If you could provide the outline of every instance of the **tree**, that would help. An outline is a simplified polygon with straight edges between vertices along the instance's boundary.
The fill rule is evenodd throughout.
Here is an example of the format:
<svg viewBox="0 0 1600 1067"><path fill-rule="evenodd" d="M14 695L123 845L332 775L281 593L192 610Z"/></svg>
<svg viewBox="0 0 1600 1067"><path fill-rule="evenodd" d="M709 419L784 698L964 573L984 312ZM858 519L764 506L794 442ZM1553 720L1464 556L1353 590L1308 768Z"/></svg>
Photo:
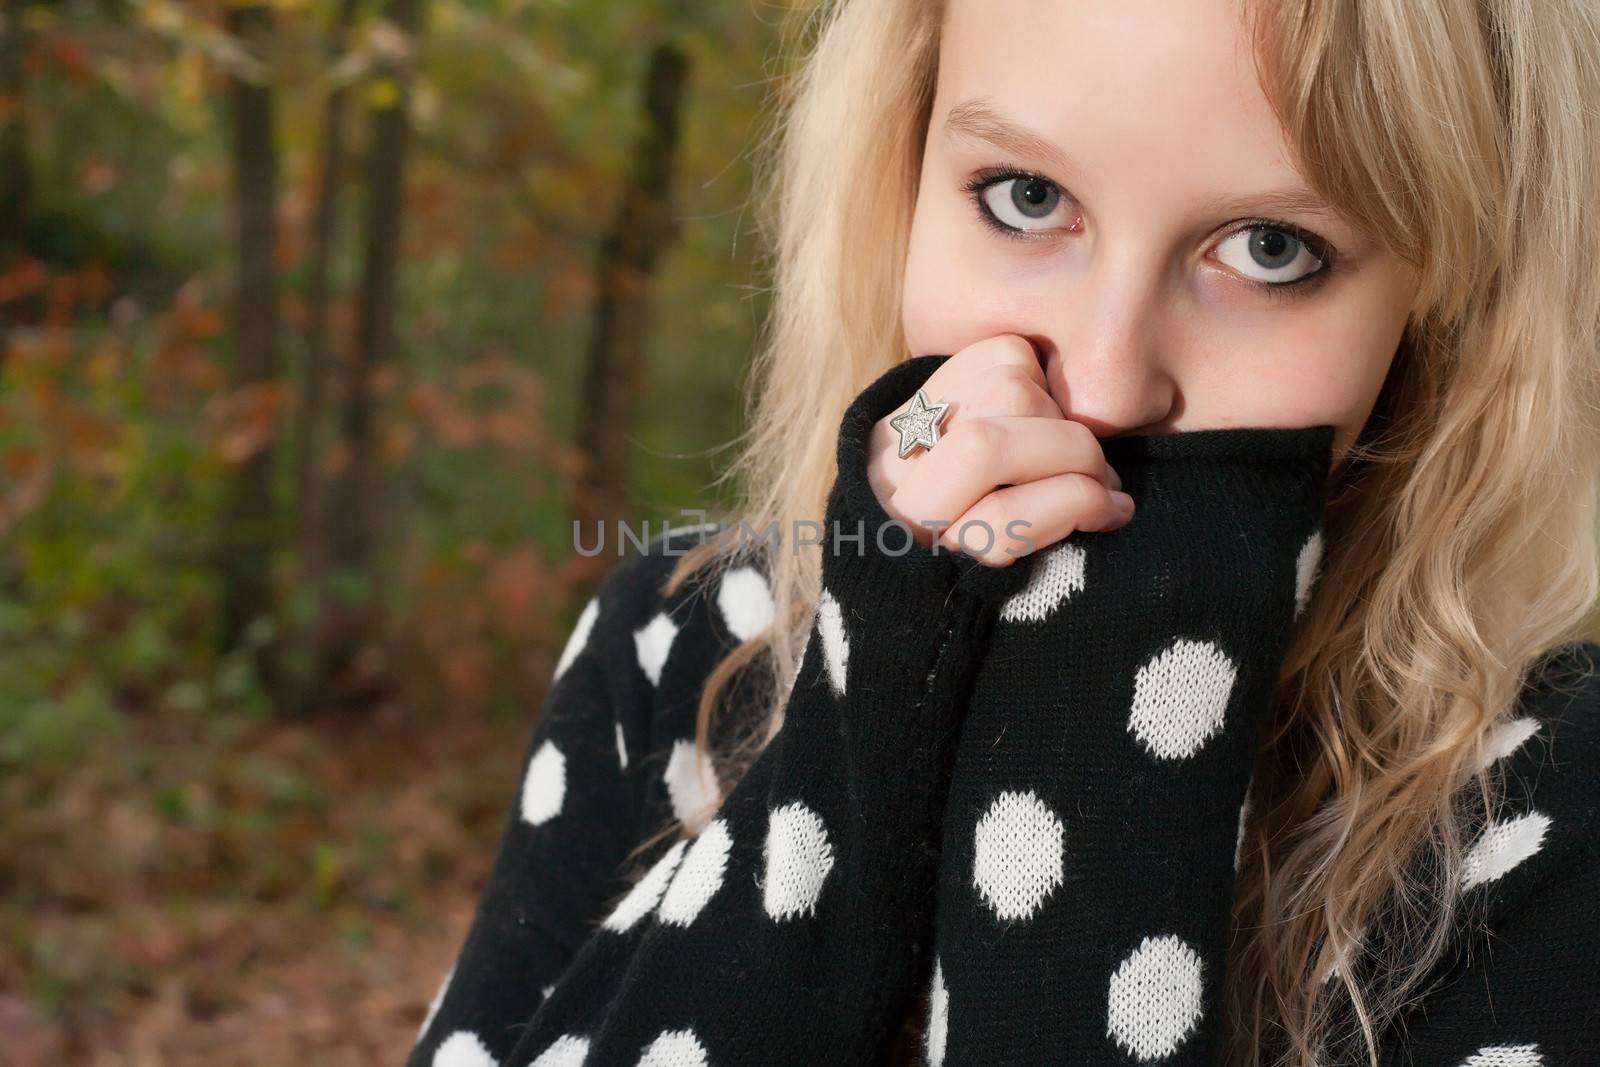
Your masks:
<svg viewBox="0 0 1600 1067"><path fill-rule="evenodd" d="M663 41L652 50L643 87L641 124L629 176L611 225L600 246L597 269L599 291L587 361L577 444L585 462L574 492L572 511L581 528L590 532L597 523L626 521L634 511L629 486L631 434L645 375L651 283L656 264L678 232L671 197L679 145L679 126L690 61L673 41Z"/></svg>
<svg viewBox="0 0 1600 1067"><path fill-rule="evenodd" d="M232 314L233 357L229 370L230 418L275 419L275 393L281 377L278 295L276 272L278 161L274 132L273 96L265 61L274 26L270 5L229 6L225 25L241 46L243 58L228 72L226 100L232 137L234 185L233 212L236 262ZM274 481L275 435L269 428L238 461L229 478L219 518L217 549L222 595L221 644L225 649L237 646L254 620L273 617L272 556L276 541ZM265 651L257 663L270 688L273 681L273 667Z"/></svg>
<svg viewBox="0 0 1600 1067"><path fill-rule="evenodd" d="M364 252L354 350L350 359L340 415L341 437L348 459L339 475L327 509L330 563L364 590L359 602L336 604L320 674L345 680L363 645L379 632L382 578L376 556L385 485L373 383L393 358L397 277L404 207L404 180L410 133L408 112L422 13L422 0L390 0L386 15L406 43L403 55L391 56L368 98L377 102L368 157Z"/></svg>
<svg viewBox="0 0 1600 1067"><path fill-rule="evenodd" d="M26 126L23 108L24 90L24 60L26 42L21 0L0 0L0 267L4 265L23 249L32 198L31 166L28 159Z"/></svg>
<svg viewBox="0 0 1600 1067"><path fill-rule="evenodd" d="M319 467L322 456L322 415L329 369L328 313L331 296L330 273L342 217L342 174L345 164L346 87L338 81L331 86L325 104L317 188L310 227L307 256L305 348L303 372L295 405L295 498L299 528L297 541L301 558L308 566L311 581L316 581L322 546L322 503ZM331 68L343 56L358 0L338 0L329 30L328 58Z"/></svg>

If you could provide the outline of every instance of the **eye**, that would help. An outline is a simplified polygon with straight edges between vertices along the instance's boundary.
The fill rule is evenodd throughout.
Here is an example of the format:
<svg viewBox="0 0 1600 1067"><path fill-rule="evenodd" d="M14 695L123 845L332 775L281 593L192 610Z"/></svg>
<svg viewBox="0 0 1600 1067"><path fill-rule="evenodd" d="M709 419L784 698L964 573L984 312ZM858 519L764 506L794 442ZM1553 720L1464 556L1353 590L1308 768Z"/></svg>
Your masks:
<svg viewBox="0 0 1600 1067"><path fill-rule="evenodd" d="M1223 239L1217 246L1219 260L1254 281L1276 286L1295 283L1317 272L1325 266L1326 251L1311 237L1283 224L1263 222L1253 223Z"/></svg>
<svg viewBox="0 0 1600 1067"><path fill-rule="evenodd" d="M964 185L977 209L981 220L1005 236L1027 236L1053 227L1048 220L1060 212L1067 229L1076 229L1076 214L1061 211L1062 205L1069 202L1055 183L1039 175L1006 167L981 171Z"/></svg>

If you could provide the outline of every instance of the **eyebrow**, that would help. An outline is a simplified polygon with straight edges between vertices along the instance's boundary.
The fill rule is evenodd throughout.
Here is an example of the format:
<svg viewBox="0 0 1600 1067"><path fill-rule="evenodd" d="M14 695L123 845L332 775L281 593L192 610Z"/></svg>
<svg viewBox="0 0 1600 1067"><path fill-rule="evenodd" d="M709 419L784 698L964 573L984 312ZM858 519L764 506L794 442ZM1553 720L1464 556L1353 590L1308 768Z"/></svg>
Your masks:
<svg viewBox="0 0 1600 1067"><path fill-rule="evenodd" d="M976 98L956 104L947 114L944 127L947 136L962 137L982 141L1017 155L1044 159L1064 172L1076 173L1076 169L1052 142L1031 130L1007 120L984 99Z"/></svg>
<svg viewBox="0 0 1600 1067"><path fill-rule="evenodd" d="M1018 156L1039 159L1063 173L1073 177L1079 174L1078 169L1053 142L1037 133L1007 119L983 98L974 98L955 104L947 114L944 125L947 136L978 140ZM1345 218L1319 195L1306 188L1291 188L1260 193L1226 197L1212 202L1212 209L1223 213L1248 212L1295 212L1317 215L1332 221L1349 224Z"/></svg>

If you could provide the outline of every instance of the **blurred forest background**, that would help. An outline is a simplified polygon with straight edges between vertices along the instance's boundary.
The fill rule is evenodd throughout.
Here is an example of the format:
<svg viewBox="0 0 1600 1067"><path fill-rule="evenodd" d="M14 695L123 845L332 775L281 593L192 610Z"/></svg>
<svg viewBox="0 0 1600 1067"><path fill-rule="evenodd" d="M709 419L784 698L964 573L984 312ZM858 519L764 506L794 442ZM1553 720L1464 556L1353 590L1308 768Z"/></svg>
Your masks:
<svg viewBox="0 0 1600 1067"><path fill-rule="evenodd" d="M778 7L660 0L201 0L0 0L0 1062L7 1064L398 1064L465 930L515 787L515 769L567 630L617 548L590 559L572 552L572 521L689 524L683 509L719 503L708 485L740 427L739 393L764 305L751 220L749 162L770 99Z"/></svg>

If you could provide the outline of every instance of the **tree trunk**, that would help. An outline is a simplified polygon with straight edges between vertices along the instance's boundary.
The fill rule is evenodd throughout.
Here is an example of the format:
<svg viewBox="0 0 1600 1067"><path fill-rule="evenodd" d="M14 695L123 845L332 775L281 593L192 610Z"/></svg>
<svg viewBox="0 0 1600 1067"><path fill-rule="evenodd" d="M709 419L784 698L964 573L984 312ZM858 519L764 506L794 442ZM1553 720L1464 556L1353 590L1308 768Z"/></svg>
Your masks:
<svg viewBox="0 0 1600 1067"><path fill-rule="evenodd" d="M233 138L235 184L233 210L237 260L232 318L234 351L227 385L234 396L270 386L281 378L275 254L278 166L273 131L273 102L270 84L258 84L236 72L229 75L226 98ZM222 582L222 648L235 648L253 621L270 617L273 608L271 566L275 539L273 479L275 431L231 472L221 512L217 543ZM265 56L273 27L271 6L230 6L226 18L227 28L252 55ZM257 661L269 688L275 683L269 656Z"/></svg>
<svg viewBox="0 0 1600 1067"><path fill-rule="evenodd" d="M331 293L330 277L342 216L342 176L345 160L345 87L334 85L326 100L318 184L308 240L307 313L305 332L305 361L295 408L295 467L294 488L297 513L299 554L307 581L317 583L322 561L322 488L319 473L323 457L321 435L328 374L328 309ZM331 68L343 56L358 0L339 0L329 32L328 62Z"/></svg>
<svg viewBox="0 0 1600 1067"><path fill-rule="evenodd" d="M32 200L31 169L28 158L24 109L24 55L26 48L25 31L22 21L23 3L19 0L0 0L0 270L12 263L23 250Z"/></svg>
<svg viewBox="0 0 1600 1067"><path fill-rule="evenodd" d="M14 268L28 252L27 242L33 195L31 162L28 155L27 128L24 111L26 32L22 22L22 0L0 0L0 276ZM4 373L13 317L18 308L0 308L0 376Z"/></svg>
<svg viewBox="0 0 1600 1067"><path fill-rule="evenodd" d="M390 0L386 17L413 42L409 59L380 75L392 79L399 91L374 117L368 161L364 259L354 351L349 362L340 415L340 431L348 457L329 499L327 540L331 565L355 580L361 594L358 601L336 605L324 645L323 675L351 702L377 696L387 684L380 671L358 669L360 652L380 637L382 577L375 551L383 508L384 482L376 399L372 394L372 382L393 357L397 272L404 206L404 172L410 132L407 114L421 15L421 0Z"/></svg>
<svg viewBox="0 0 1600 1067"><path fill-rule="evenodd" d="M599 292L587 363L577 442L584 464L573 491L572 510L586 544L594 544L603 524L607 551L614 551L615 524L632 519L630 447L639 395L644 387L652 273L679 228L672 214L671 192L679 142L680 118L689 59L673 42L663 42L652 51L642 97L644 120L629 178L611 226L600 247L597 270Z"/></svg>

